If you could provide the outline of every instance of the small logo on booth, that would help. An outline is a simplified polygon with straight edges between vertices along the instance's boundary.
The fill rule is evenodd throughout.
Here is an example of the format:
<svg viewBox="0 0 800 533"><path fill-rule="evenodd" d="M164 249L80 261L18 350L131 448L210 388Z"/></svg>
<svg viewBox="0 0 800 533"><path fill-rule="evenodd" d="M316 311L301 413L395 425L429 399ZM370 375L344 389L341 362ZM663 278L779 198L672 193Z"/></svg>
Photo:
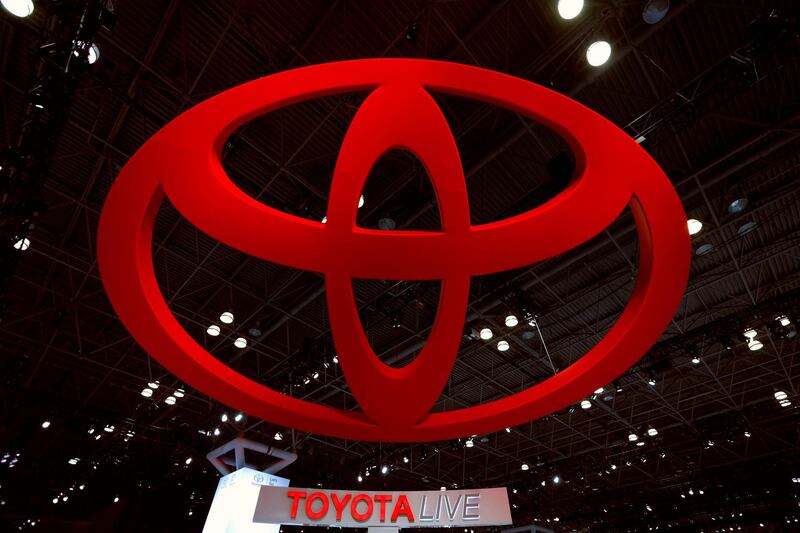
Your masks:
<svg viewBox="0 0 800 533"><path fill-rule="evenodd" d="M123 323L146 351L188 384L226 404L281 425L339 437L381 441L421 441L453 438L494 431L530 421L571 404L617 377L639 359L661 335L681 299L689 272L689 241L682 206L667 176L636 142L609 121L571 99L527 81L480 68L431 60L371 59L318 65L279 73L230 89L184 112L154 135L126 164L111 189L102 212L98 235L98 264L109 298ZM279 264L323 274L334 342L344 375L361 411L346 411L293 398L273 390L229 368L193 340L172 315L157 284L152 263L153 228L158 210L165 196L188 221L213 238L250 255ZM595 347L563 371L516 394L473 407L432 413L455 363L465 319L471 278L530 265L572 250L604 231L627 207L638 229L639 268L633 296L615 325ZM265 205L241 191L224 172L220 157L226 138L246 120L303 100L356 91L370 91L346 131L333 174L326 224L295 217ZM576 159L576 176L564 191L540 207L508 219L472 226L463 169L453 135L431 93L446 93L479 100L522 114L555 130L567 141ZM436 319L424 348L414 361L399 369L388 366L376 357L362 328L352 289L353 278L424 280L442 280L442 292ZM357 202L371 168L384 153L399 148L414 153L427 169L440 206L443 230L437 232L372 230L356 226Z"/></svg>

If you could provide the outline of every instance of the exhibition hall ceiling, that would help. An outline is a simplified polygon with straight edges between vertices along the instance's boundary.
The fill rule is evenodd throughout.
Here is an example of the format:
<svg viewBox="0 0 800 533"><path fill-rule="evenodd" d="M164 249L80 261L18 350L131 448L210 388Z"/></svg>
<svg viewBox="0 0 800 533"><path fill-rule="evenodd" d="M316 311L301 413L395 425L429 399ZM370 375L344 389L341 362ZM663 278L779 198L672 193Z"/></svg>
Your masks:
<svg viewBox="0 0 800 533"><path fill-rule="evenodd" d="M283 473L297 486L375 490L508 487L515 525L536 523L562 531L746 528L800 519L800 410L800 154L800 72L797 4L789 0L675 1L655 25L642 20L642 2L593 1L573 20L559 18L554 1L488 0L435 1L145 2L114 1L114 20L96 34L96 57L66 105L63 128L55 140L27 242L3 289L0 328L3 424L0 428L0 514L6 522L86 520L121 499L161 513L174 529L198 530L219 476L204 458L209 450L238 435L297 452L299 459ZM235 85L293 68L340 60L393 57L446 60L507 73L563 93L603 115L641 144L668 175L691 222L691 274L678 310L658 342L630 370L577 403L532 422L458 440L398 444L334 438L279 426L234 410L184 384L147 355L118 319L99 277L96 244L100 211L119 170L152 135L186 109ZM342 374L332 339L323 276L245 255L195 228L166 200L156 216L152 255L159 287L177 321L210 353L242 374L290 396L338 409L359 409ZM604 231L575 249L535 265L472 278L465 326L455 365L433 412L475 406L522 391L566 368L598 343L626 308L638 271L640 237L628 209ZM367 90L303 101L251 120L233 132L222 150L223 165L236 186L271 207L319 222L326 216L333 170L346 129L368 94ZM471 224L500 221L543 204L568 187L574 164L566 141L543 124L483 102L439 93L432 95L453 131L466 179ZM401 366L415 359L431 331L441 291L439 281L354 279L353 287L362 325L372 348L388 365ZM380 159L368 176L356 222L362 227L386 230L440 230L442 223L434 189L423 165L407 151L393 150ZM11 156L28 107L41 47L59 31L48 23L56 2L39 2L31 17L0 16L0 102L2 158ZM506 256L538 245L550 236L531 233L483 253ZM611 57L599 68L587 64L586 48L599 38L611 43Z"/></svg>

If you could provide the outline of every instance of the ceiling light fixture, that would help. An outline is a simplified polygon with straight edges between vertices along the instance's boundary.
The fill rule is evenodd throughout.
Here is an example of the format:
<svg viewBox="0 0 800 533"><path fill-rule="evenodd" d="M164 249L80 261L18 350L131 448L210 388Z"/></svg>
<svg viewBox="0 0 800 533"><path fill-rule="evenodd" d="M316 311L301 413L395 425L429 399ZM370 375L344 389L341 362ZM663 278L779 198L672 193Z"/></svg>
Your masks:
<svg viewBox="0 0 800 533"><path fill-rule="evenodd" d="M628 440L631 442L634 442L638 440L638 435L634 434L636 433L631 432L628 436Z"/></svg>
<svg viewBox="0 0 800 533"><path fill-rule="evenodd" d="M365 198L363 194L361 195L360 195L358 203L358 208L360 208L364 206L365 202Z"/></svg>
<svg viewBox="0 0 800 533"><path fill-rule="evenodd" d="M587 399L585 399L581 401L580 405L582 409L587 410L591 408L591 402Z"/></svg>
<svg viewBox="0 0 800 533"><path fill-rule="evenodd" d="M582 12L584 5L584 0L559 0L557 6L558 13L564 20L571 20L577 17Z"/></svg>
<svg viewBox="0 0 800 533"><path fill-rule="evenodd" d="M30 246L30 240L26 237L16 241L14 245L13 245L15 249L22 251L23 251L27 250Z"/></svg>
<svg viewBox="0 0 800 533"><path fill-rule="evenodd" d="M701 361L699 357L696 356L692 358L691 362L694 364L699 364Z"/></svg>
<svg viewBox="0 0 800 533"><path fill-rule="evenodd" d="M247 341L246 339L242 337L238 337L234 342L234 346L240 349L244 349L247 345Z"/></svg>
<svg viewBox="0 0 800 533"><path fill-rule="evenodd" d="M281 432L276 432L273 438L277 441L281 441L283 440L283 436Z"/></svg>
<svg viewBox="0 0 800 533"><path fill-rule="evenodd" d="M230 311L225 311L220 315L219 319L222 323L227 324L231 324L234 320L234 316L232 312Z"/></svg>
<svg viewBox="0 0 800 533"><path fill-rule="evenodd" d="M22 19L29 16L34 12L34 4L32 0L0 0L0 4L11 14Z"/></svg>
<svg viewBox="0 0 800 533"><path fill-rule="evenodd" d="M774 394L774 398L779 401L784 400L788 397L786 392L781 390L777 390Z"/></svg>
<svg viewBox="0 0 800 533"><path fill-rule="evenodd" d="M743 197L742 198L738 198L734 200L729 204L728 209L729 213L733 214L737 214L741 212L746 208L748 204L748 200Z"/></svg>
<svg viewBox="0 0 800 533"><path fill-rule="evenodd" d="M687 226L689 235L695 235L701 231L703 227L703 223L696 219L687 219Z"/></svg>
<svg viewBox="0 0 800 533"><path fill-rule="evenodd" d="M500 340L497 344L497 347L498 351L503 352L508 350L510 346L508 342L504 340Z"/></svg>
<svg viewBox="0 0 800 533"><path fill-rule="evenodd" d="M176 399L175 397L170 395L164 400L167 405L175 405L176 401Z"/></svg>
<svg viewBox="0 0 800 533"><path fill-rule="evenodd" d="M528 471L529 469L529 465L526 463L522 463L521 466L521 470L524 471Z"/></svg>
<svg viewBox="0 0 800 533"><path fill-rule="evenodd" d="M510 314L505 317L505 325L508 327L512 328L518 325L518 320L516 316L512 314Z"/></svg>
<svg viewBox="0 0 800 533"><path fill-rule="evenodd" d="M492 338L493 334L492 330L488 328L484 328L480 330L479 335L482 340L488 340Z"/></svg>
<svg viewBox="0 0 800 533"><path fill-rule="evenodd" d="M42 422L41 427L44 429L46 429L50 427L51 423L49 420L46 420Z"/></svg>
<svg viewBox="0 0 800 533"><path fill-rule="evenodd" d="M654 437L658 435L658 432L656 428L650 427L647 431L647 432L650 437Z"/></svg>
<svg viewBox="0 0 800 533"><path fill-rule="evenodd" d="M612 51L611 45L607 41L601 40L600 41L596 41L589 45L586 51L586 57L588 64L594 67L598 67L606 63L610 58Z"/></svg>
<svg viewBox="0 0 800 533"><path fill-rule="evenodd" d="M207 328L206 333L211 336L215 337L219 335L220 335L220 331L221 331L219 326L215 324L212 324Z"/></svg>

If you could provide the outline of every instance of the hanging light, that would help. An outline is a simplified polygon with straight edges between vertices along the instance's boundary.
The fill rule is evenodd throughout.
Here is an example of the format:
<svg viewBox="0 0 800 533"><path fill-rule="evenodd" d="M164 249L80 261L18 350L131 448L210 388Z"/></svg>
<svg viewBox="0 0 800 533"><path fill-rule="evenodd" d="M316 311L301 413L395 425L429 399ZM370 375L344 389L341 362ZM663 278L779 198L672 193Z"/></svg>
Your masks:
<svg viewBox="0 0 800 533"><path fill-rule="evenodd" d="M634 434L636 433L631 432L628 436L628 440L631 442L634 442L638 440L638 435Z"/></svg>
<svg viewBox="0 0 800 533"><path fill-rule="evenodd" d="M28 249L30 245L30 240L26 237L16 241L14 245L13 245L15 249L22 251L24 251Z"/></svg>
<svg viewBox="0 0 800 533"><path fill-rule="evenodd" d="M360 208L364 206L365 202L365 198L363 194L361 195L360 195L358 203L358 208Z"/></svg>
<svg viewBox="0 0 800 533"><path fill-rule="evenodd" d="M147 388L147 387L143 389L140 394L144 397L147 398L152 397L153 393L153 391L151 388Z"/></svg>
<svg viewBox="0 0 800 533"><path fill-rule="evenodd" d="M470 438L465 441L465 446L466 448L470 448L474 447L474 442L472 438Z"/></svg>
<svg viewBox="0 0 800 533"><path fill-rule="evenodd" d="M757 351L763 348L763 343L757 339L755 338L750 338L752 339L748 339L747 343L749 350L753 351Z"/></svg>
<svg viewBox="0 0 800 533"><path fill-rule="evenodd" d="M221 331L219 326L215 324L213 324L208 327L206 331L208 335L215 337L219 335L220 335L220 331Z"/></svg>
<svg viewBox="0 0 800 533"><path fill-rule="evenodd" d="M610 43L603 40L592 42L586 51L586 57L587 61L591 66L596 67L603 65L609 60L612 50Z"/></svg>
<svg viewBox="0 0 800 533"><path fill-rule="evenodd" d="M213 435L215 436L219 436L221 432L219 428L217 426L213 431Z"/></svg>
<svg viewBox="0 0 800 533"><path fill-rule="evenodd" d="M497 349L502 352L507 351L509 348L509 344L508 342L504 340L500 340L497 344Z"/></svg>
<svg viewBox="0 0 800 533"><path fill-rule="evenodd" d="M234 317L233 313L229 311L225 311L220 315L219 319L222 323L226 324L230 324L234 322Z"/></svg>
<svg viewBox="0 0 800 533"><path fill-rule="evenodd" d="M382 475L386 475L389 473L389 469L388 465L382 465L380 470Z"/></svg>
<svg viewBox="0 0 800 533"><path fill-rule="evenodd" d="M363 482L363 476L359 473L357 477L357 481L360 483Z"/></svg>
<svg viewBox="0 0 800 533"><path fill-rule="evenodd" d="M734 200L729 204L728 209L729 213L734 214L740 213L746 208L748 204L748 200L743 197Z"/></svg>
<svg viewBox="0 0 800 533"><path fill-rule="evenodd" d="M273 440L279 441L283 440L283 436L281 432L276 432L273 438L275 439Z"/></svg>
<svg viewBox="0 0 800 533"><path fill-rule="evenodd" d="M0 0L0 4L11 14L22 19L29 16L34 12L34 4L32 0Z"/></svg>
<svg viewBox="0 0 800 533"><path fill-rule="evenodd" d="M775 399L779 401L784 400L788 397L786 392L781 390L777 390L774 394Z"/></svg>
<svg viewBox="0 0 800 533"><path fill-rule="evenodd" d="M784 327L788 327L791 323L791 322L786 315L782 315L775 318L780 324L780 325Z"/></svg>
<svg viewBox="0 0 800 533"><path fill-rule="evenodd" d="M235 415L234 420L237 423L242 421L244 417L244 414L240 412Z"/></svg>
<svg viewBox="0 0 800 533"><path fill-rule="evenodd" d="M647 431L647 432L650 437L654 437L658 435L658 432L656 428L652 427L650 427Z"/></svg>
<svg viewBox="0 0 800 533"><path fill-rule="evenodd" d="M702 230L703 226L702 222L696 219L687 219L687 226L689 235L694 235L698 233Z"/></svg>
<svg viewBox="0 0 800 533"><path fill-rule="evenodd" d="M558 12L561 17L566 20L570 20L575 18L582 12L584 5L584 0L559 0L557 6Z"/></svg>
<svg viewBox="0 0 800 533"><path fill-rule="evenodd" d="M173 396L169 396L164 400L167 405L175 405L176 401L176 398Z"/></svg>
<svg viewBox="0 0 800 533"><path fill-rule="evenodd" d="M599 395L603 393L605 389L603 388L605 387L600 387L594 391L595 396L596 395Z"/></svg>
<svg viewBox="0 0 800 533"><path fill-rule="evenodd" d="M488 328L484 328L480 330L479 335L482 340L488 340L492 338L493 334L492 330Z"/></svg>
<svg viewBox="0 0 800 533"><path fill-rule="evenodd" d="M87 54L87 60L90 65L96 63L100 56L100 51L98 45L94 43L90 45Z"/></svg>
<svg viewBox="0 0 800 533"><path fill-rule="evenodd" d="M505 317L505 325L508 327L512 328L518 325L518 320L516 316L512 314L510 314Z"/></svg>
<svg viewBox="0 0 800 533"><path fill-rule="evenodd" d="M246 339L242 337L238 337L234 342L234 346L240 349L244 349L247 345L247 341Z"/></svg>
<svg viewBox="0 0 800 533"><path fill-rule="evenodd" d="M559 476L557 475L556 474L553 478L553 483L555 484L559 484L561 480Z"/></svg>
<svg viewBox="0 0 800 533"><path fill-rule="evenodd" d="M521 466L521 470L524 471L528 471L529 469L529 465L526 463L522 463Z"/></svg>
<svg viewBox="0 0 800 533"><path fill-rule="evenodd" d="M753 339L757 336L757 332L752 328L748 328L743 332L743 336L749 339Z"/></svg>
<svg viewBox="0 0 800 533"><path fill-rule="evenodd" d="M147 386L154 390L158 388L160 384L158 380L153 380L155 381L150 381Z"/></svg>
<svg viewBox="0 0 800 533"><path fill-rule="evenodd" d="M587 399L585 399L581 401L580 405L582 409L587 410L591 408L591 402Z"/></svg>
<svg viewBox="0 0 800 533"><path fill-rule="evenodd" d="M692 358L691 362L694 364L699 364L701 361L699 357L696 356Z"/></svg>
<svg viewBox="0 0 800 533"><path fill-rule="evenodd" d="M220 418L221 422L225 423L226 422L228 421L228 417L227 413L222 413L221 417Z"/></svg>
<svg viewBox="0 0 800 533"><path fill-rule="evenodd" d="M44 429L46 429L50 427L51 423L49 420L46 420L42 422L41 427Z"/></svg>
<svg viewBox="0 0 800 533"><path fill-rule="evenodd" d="M175 390L176 391L172 394L177 398L183 398L185 395L185 393L183 389L179 388Z"/></svg>

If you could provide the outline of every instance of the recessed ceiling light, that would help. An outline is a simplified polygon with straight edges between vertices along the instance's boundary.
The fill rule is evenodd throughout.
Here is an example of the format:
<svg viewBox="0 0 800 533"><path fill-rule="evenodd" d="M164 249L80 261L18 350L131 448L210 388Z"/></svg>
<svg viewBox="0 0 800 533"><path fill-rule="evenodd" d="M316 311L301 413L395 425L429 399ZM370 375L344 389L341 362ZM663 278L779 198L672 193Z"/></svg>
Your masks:
<svg viewBox="0 0 800 533"><path fill-rule="evenodd" d="M603 40L592 42L592 44L586 49L586 57L587 61L591 66L596 67L603 65L609 60L612 51L610 43Z"/></svg>

